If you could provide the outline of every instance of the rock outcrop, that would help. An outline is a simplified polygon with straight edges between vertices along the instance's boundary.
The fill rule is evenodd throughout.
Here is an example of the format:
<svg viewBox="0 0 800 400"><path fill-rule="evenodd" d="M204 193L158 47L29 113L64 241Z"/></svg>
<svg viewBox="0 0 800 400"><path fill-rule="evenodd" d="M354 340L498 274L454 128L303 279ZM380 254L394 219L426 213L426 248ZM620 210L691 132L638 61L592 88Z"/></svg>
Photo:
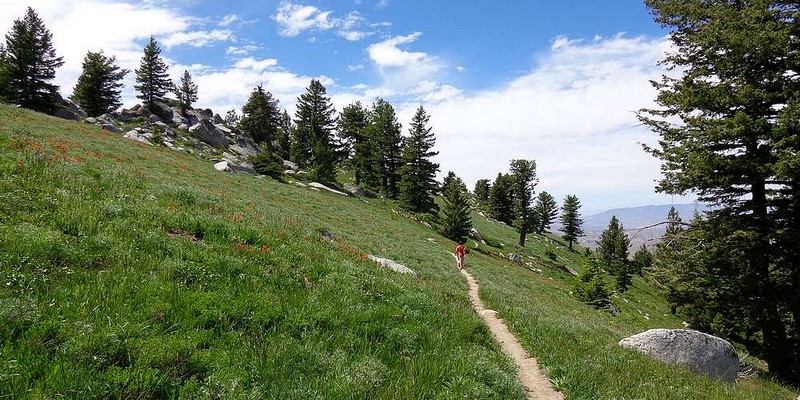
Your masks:
<svg viewBox="0 0 800 400"><path fill-rule="evenodd" d="M377 257L372 255L368 255L369 259L373 260L381 266L388 268L394 271L402 273L411 274L417 277L417 273L409 268L392 260L385 258Z"/></svg>
<svg viewBox="0 0 800 400"><path fill-rule="evenodd" d="M619 345L643 352L664 363L680 365L697 374L703 374L713 379L731 383L735 381L739 368L739 358L733 346L728 342L720 338L697 331L680 329L652 329L621 340Z"/></svg>

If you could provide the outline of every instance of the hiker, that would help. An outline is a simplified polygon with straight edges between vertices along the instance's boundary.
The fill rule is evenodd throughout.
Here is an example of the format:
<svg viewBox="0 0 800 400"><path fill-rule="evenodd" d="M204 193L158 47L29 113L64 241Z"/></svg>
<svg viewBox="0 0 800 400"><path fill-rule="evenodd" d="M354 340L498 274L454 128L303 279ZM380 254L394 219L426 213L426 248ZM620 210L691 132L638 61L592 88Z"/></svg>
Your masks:
<svg viewBox="0 0 800 400"><path fill-rule="evenodd" d="M457 245L456 250L457 266L459 270L463 270L465 267L464 260L466 249L463 242L459 242L458 247Z"/></svg>

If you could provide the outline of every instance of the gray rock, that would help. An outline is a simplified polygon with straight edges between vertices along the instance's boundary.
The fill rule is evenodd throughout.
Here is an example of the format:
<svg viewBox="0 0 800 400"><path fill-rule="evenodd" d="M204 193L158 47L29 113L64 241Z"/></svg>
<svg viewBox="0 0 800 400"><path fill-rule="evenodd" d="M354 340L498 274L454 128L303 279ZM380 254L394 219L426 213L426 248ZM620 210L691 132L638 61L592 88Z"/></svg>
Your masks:
<svg viewBox="0 0 800 400"><path fill-rule="evenodd" d="M402 273L411 274L417 276L416 272L405 266L387 258L376 257L372 255L368 255L369 258L379 264L380 266L388 268L394 271Z"/></svg>
<svg viewBox="0 0 800 400"><path fill-rule="evenodd" d="M224 119L218 114L213 114L212 121L216 124L222 124L224 123Z"/></svg>
<svg viewBox="0 0 800 400"><path fill-rule="evenodd" d="M223 172L228 172L232 170L229 166L229 161L222 161L215 164L214 165L215 170Z"/></svg>
<svg viewBox="0 0 800 400"><path fill-rule="evenodd" d="M122 136L124 137L133 140L148 144L151 144L146 136L140 133L139 130L134 129L134 130L129 131Z"/></svg>
<svg viewBox="0 0 800 400"><path fill-rule="evenodd" d="M257 147L255 143L251 138L247 137L237 137L234 144L229 147L230 150L244 157L249 157L257 155L261 153L261 150ZM220 125L215 125L218 127Z"/></svg>
<svg viewBox="0 0 800 400"><path fill-rule="evenodd" d="M212 120L213 116L213 111L210 109L204 109L202 110L195 110L197 115L198 115L198 119Z"/></svg>
<svg viewBox="0 0 800 400"><path fill-rule="evenodd" d="M117 119L123 122L130 122L142 116L138 111L141 107L140 105L136 105L131 109L123 109L117 114Z"/></svg>
<svg viewBox="0 0 800 400"><path fill-rule="evenodd" d="M513 253L509 253L507 258L511 261L519 265L523 264L522 263L522 256L519 254Z"/></svg>
<svg viewBox="0 0 800 400"><path fill-rule="evenodd" d="M80 120L87 117L87 115L76 103L69 99L61 99L54 112L54 116L64 119L79 121Z"/></svg>
<svg viewBox="0 0 800 400"><path fill-rule="evenodd" d="M297 171L299 170L299 168L297 164L288 160L284 160L283 164L285 168Z"/></svg>
<svg viewBox="0 0 800 400"><path fill-rule="evenodd" d="M356 196L361 197L366 197L367 193L359 186L354 184L348 183L344 183L343 186L344 188Z"/></svg>
<svg viewBox="0 0 800 400"><path fill-rule="evenodd" d="M89 117L83 120L85 121L83 122L91 124L95 124L97 123L97 119L93 117Z"/></svg>
<svg viewBox="0 0 800 400"><path fill-rule="evenodd" d="M185 131L188 131L189 129L189 125L185 124L182 124L177 126L177 129Z"/></svg>
<svg viewBox="0 0 800 400"><path fill-rule="evenodd" d="M713 379L731 383L735 381L739 367L739 358L733 346L728 342L720 338L697 331L680 329L652 329L621 340L619 345L643 352L664 363L680 365L697 374L703 374Z"/></svg>
<svg viewBox="0 0 800 400"><path fill-rule="evenodd" d="M349 196L348 194L328 187L320 183L316 182L312 182L308 184L308 186L322 190L324 190L337 194L344 196Z"/></svg>
<svg viewBox="0 0 800 400"><path fill-rule="evenodd" d="M484 244L486 244L486 243L482 237L482 236L478 230L474 228L471 228L469 233L468 236L474 240L475 240Z"/></svg>
<svg viewBox="0 0 800 400"><path fill-rule="evenodd" d="M214 147L220 147L228 144L228 140L224 133L218 130L214 124L207 120L201 120L200 122L190 127L189 132L196 138Z"/></svg>
<svg viewBox="0 0 800 400"><path fill-rule="evenodd" d="M104 130L115 133L122 133L121 129L112 124L102 123L100 123L100 127Z"/></svg>
<svg viewBox="0 0 800 400"><path fill-rule="evenodd" d="M173 116L172 121L171 121L173 126L178 127L182 125L189 125L189 119L184 116L180 114L179 110L173 108Z"/></svg>

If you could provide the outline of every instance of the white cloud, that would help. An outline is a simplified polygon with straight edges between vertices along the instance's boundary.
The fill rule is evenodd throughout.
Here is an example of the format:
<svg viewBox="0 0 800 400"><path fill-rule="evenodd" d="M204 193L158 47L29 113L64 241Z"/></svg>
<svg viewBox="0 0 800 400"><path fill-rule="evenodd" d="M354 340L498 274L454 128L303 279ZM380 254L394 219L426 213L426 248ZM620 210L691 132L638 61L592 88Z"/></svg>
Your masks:
<svg viewBox="0 0 800 400"><path fill-rule="evenodd" d="M356 65L348 65L346 69L347 72L353 72L357 71L362 70L364 69L364 65L360 64Z"/></svg>
<svg viewBox="0 0 800 400"><path fill-rule="evenodd" d="M393 37L382 42L371 44L367 49L370 59L374 61L379 67L402 67L418 63L429 57L425 52L411 52L405 51L399 48L400 45L413 43L422 35L419 31L405 36L399 36Z"/></svg>
<svg viewBox="0 0 800 400"><path fill-rule="evenodd" d="M383 79L382 89L384 93L404 93L415 88L421 81L434 80L445 67L443 61L424 52L404 50L401 46L408 45L417 41L421 36L420 31L408 35L392 37L380 42L369 45L367 51L370 60L374 63Z"/></svg>
<svg viewBox="0 0 800 400"><path fill-rule="evenodd" d="M382 9L388 7L390 3L390 0L379 0L376 5L375 7L378 9Z"/></svg>
<svg viewBox="0 0 800 400"><path fill-rule="evenodd" d="M230 14L223 17L222 21L220 21L218 25L224 27L225 27L231 24L240 20L240 19L237 15L233 14Z"/></svg>
<svg viewBox="0 0 800 400"><path fill-rule="evenodd" d="M235 46L228 46L226 50L226 55L235 55L240 56L247 55L259 49L259 47L254 45L246 45L241 47Z"/></svg>
<svg viewBox="0 0 800 400"><path fill-rule="evenodd" d="M292 2L285 1L279 4L276 15L272 17L278 24L280 28L279 32L282 36L293 37L307 30L327 30L335 27L336 23L329 18L332 11L323 11L316 7L290 3Z"/></svg>
<svg viewBox="0 0 800 400"><path fill-rule="evenodd" d="M443 173L453 170L470 185L480 178L494 179L498 172L507 172L509 161L516 158L537 160L540 182L536 191L548 191L560 200L567 194L576 194L582 200L585 210L599 210L611 207L667 202L671 198L653 193L654 180L659 178L659 162L641 150L640 142L654 143L655 137L636 120L635 110L653 105L655 92L649 82L666 72L656 64L669 47L666 39L630 38L619 35L590 41L555 38L549 52L542 55L533 69L498 89L466 94L457 88L434 80L420 80L416 86L404 92L398 112L399 120L406 126L418 104L423 104L431 115L431 125L437 138L438 162ZM377 57L383 65L411 65L422 62L428 55L397 55L393 49ZM413 41L416 35L391 41L398 44Z"/></svg>
<svg viewBox="0 0 800 400"><path fill-rule="evenodd" d="M263 71L269 68L277 65L277 59L269 59L259 60L252 58L245 58L240 60L235 63L235 68L242 69L246 69L256 71Z"/></svg>
<svg viewBox="0 0 800 400"><path fill-rule="evenodd" d="M174 32L162 41L164 47L169 48L181 45L188 45L192 47L204 47L214 42L227 41L233 39L233 35L231 31L227 30L213 30L209 31Z"/></svg>

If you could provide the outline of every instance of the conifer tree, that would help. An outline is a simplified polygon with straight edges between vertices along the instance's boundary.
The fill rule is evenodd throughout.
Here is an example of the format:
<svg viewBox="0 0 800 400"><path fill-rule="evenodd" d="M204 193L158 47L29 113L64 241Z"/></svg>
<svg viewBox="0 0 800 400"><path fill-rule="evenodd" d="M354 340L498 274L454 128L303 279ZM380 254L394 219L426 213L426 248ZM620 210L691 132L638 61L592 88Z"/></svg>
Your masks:
<svg viewBox="0 0 800 400"><path fill-rule="evenodd" d="M300 95L297 102L297 109L295 117L295 147L293 153L298 164L310 167L309 173L311 178L322 182L334 182L336 177L335 164L336 157L333 139L333 135L336 125L335 110L329 97L326 96L326 90L319 80L313 79L305 93Z"/></svg>
<svg viewBox="0 0 800 400"><path fill-rule="evenodd" d="M375 150L370 148L366 142L369 140L366 129L369 123L368 118L368 110L365 109L360 102L356 101L343 108L339 120L337 134L341 140L344 157L352 167L354 172L354 183L357 185L361 184L362 177L370 167L368 162L371 158Z"/></svg>
<svg viewBox="0 0 800 400"><path fill-rule="evenodd" d="M514 222L519 232L519 245L524 247L527 234L535 223L532 207L532 202L534 189L538 181L536 174L536 163L532 160L524 160L520 159L511 161L510 170L513 184L515 221Z"/></svg>
<svg viewBox="0 0 800 400"><path fill-rule="evenodd" d="M144 53L140 63L140 67L135 70L137 85L133 86L139 92L137 98L142 100L145 107L147 107L151 112L155 112L155 102L163 100L165 94L171 90L173 85L168 76L168 68L166 64L160 56L161 50L153 36L150 36L149 42L144 48Z"/></svg>
<svg viewBox="0 0 800 400"><path fill-rule="evenodd" d="M121 81L129 71L117 66L115 57L106 57L101 49L100 53L88 51L83 61L83 70L74 89L71 98L76 103L90 116L94 117L114 111L122 105L120 92L123 85Z"/></svg>
<svg viewBox="0 0 800 400"><path fill-rule="evenodd" d="M427 126L430 118L422 106L419 106L409 126L409 135L405 140L405 144L401 158L401 165L398 170L400 177L398 187L401 204L410 211L421 213L435 213L436 205L433 198L438 186L435 178L439 165L431 161L432 157L439 153L432 150L435 143L435 138L431 127Z"/></svg>
<svg viewBox="0 0 800 400"><path fill-rule="evenodd" d="M467 192L466 188L463 182L451 170L445 178L441 187L441 192L443 203L440 220L442 235L454 241L459 242L465 240L472 226L469 214L469 206Z"/></svg>
<svg viewBox="0 0 800 400"><path fill-rule="evenodd" d="M634 255L631 261L632 269L633 272L643 277L644 272L652 269L654 262L654 256L652 252L643 243Z"/></svg>
<svg viewBox="0 0 800 400"><path fill-rule="evenodd" d="M542 191L537 197L536 202L533 208L534 220L536 221L535 232L541 234L548 230L553 221L558 217L558 207L557 203L552 195L545 191Z"/></svg>
<svg viewBox="0 0 800 400"><path fill-rule="evenodd" d="M235 109L232 109L227 111L224 121L225 125L230 128L238 128L239 123L241 118L237 113Z"/></svg>
<svg viewBox="0 0 800 400"><path fill-rule="evenodd" d="M289 160L291 153L291 140L294 129L293 123L288 111L284 110L280 117L279 126L278 125L276 144L276 151L279 156L285 160Z"/></svg>
<svg viewBox="0 0 800 400"><path fill-rule="evenodd" d="M617 290L624 293L632 283L632 276L633 270L628 259L628 248L630 245L630 241L622 226L616 216L612 216L607 228L601 235L597 252L599 260L609 273L615 277Z"/></svg>
<svg viewBox="0 0 800 400"><path fill-rule="evenodd" d="M268 152L272 153L274 149L274 143L280 121L279 107L278 100L274 98L269 91L265 91L260 84L251 93L246 104L242 108L242 116L238 126L244 133L248 135L257 143L262 143L266 145Z"/></svg>
<svg viewBox="0 0 800 400"><path fill-rule="evenodd" d="M402 146L401 125L397 120L394 107L382 98L378 98L374 104L370 113L370 127L369 134L374 142L378 151L379 163L378 175L380 190L387 198L396 199L398 194L397 184L399 180L398 169L400 165L400 157L402 153Z"/></svg>
<svg viewBox="0 0 800 400"><path fill-rule="evenodd" d="M698 290L688 290L678 299L683 307L698 310L697 319L690 322L714 333L755 345L749 348L762 356L775 376L789 382L800 383L800 330L795 322L800 320L800 269L796 266L800 234L800 165L797 155L799 150L800 82L797 78L797 16L800 12L800 5L793 1L710 1L646 0L646 4L658 22L669 29L673 48L663 63L676 73L655 82L658 107L640 112L640 119L659 135L657 147L647 149L662 162L663 178L656 187L659 191L672 194L697 193L700 200L719 207L694 223L687 235L699 239L692 248L698 255L684 254L678 272L689 275L699 272L703 278L694 283Z"/></svg>
<svg viewBox="0 0 800 400"><path fill-rule="evenodd" d="M490 203L491 187L488 179L480 179L476 181L474 189L473 194L476 200L480 203L484 205L488 205Z"/></svg>
<svg viewBox="0 0 800 400"><path fill-rule="evenodd" d="M185 70L182 76L179 84L173 87L173 91L178 101L180 113L185 115L187 110L191 108L192 104L198 100L198 85L192 81L192 78L188 70Z"/></svg>
<svg viewBox="0 0 800 400"><path fill-rule="evenodd" d="M52 35L46 28L44 23L32 8L28 7L23 18L15 20L11 29L5 36L6 42L0 54L0 96L10 102L32 110L49 113L53 111L57 100L59 87L50 83L55 77L55 70L63 64L63 58L57 56L52 44Z"/></svg>
<svg viewBox="0 0 800 400"><path fill-rule="evenodd" d="M610 299L611 292L605 278L605 274L600 267L595 256L587 256L577 280L574 285L574 291L575 295L578 299L587 303L598 309L611 306L613 304Z"/></svg>
<svg viewBox="0 0 800 400"><path fill-rule="evenodd" d="M514 217L513 207L514 203L513 183L510 175L499 173L498 174L491 188L490 196L491 208L490 212L493 218L508 225L512 224Z"/></svg>
<svg viewBox="0 0 800 400"><path fill-rule="evenodd" d="M578 237L584 236L583 225L583 221L580 217L579 211L581 206L579 199L574 195L567 195L561 209L561 226L560 230L564 233L563 238L568 241L568 246L569 250L572 250L572 246Z"/></svg>

